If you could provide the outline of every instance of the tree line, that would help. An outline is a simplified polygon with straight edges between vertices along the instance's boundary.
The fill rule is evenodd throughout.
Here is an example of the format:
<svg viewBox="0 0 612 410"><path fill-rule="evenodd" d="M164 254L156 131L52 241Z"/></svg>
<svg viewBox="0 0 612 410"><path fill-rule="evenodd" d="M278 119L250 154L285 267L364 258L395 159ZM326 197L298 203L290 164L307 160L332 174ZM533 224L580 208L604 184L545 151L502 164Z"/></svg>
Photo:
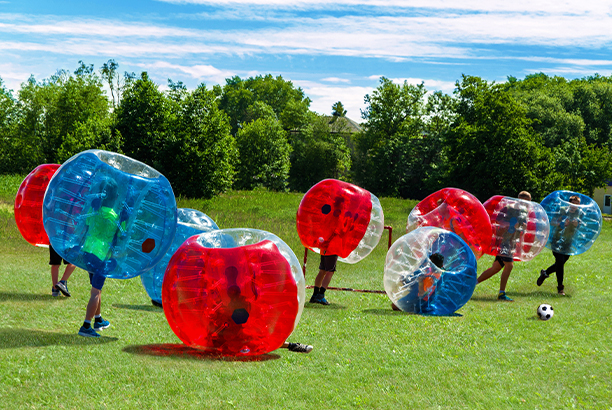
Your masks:
<svg viewBox="0 0 612 410"><path fill-rule="evenodd" d="M323 178L337 178L358 184L377 195L419 199L447 185L464 189L484 200L496 194L513 196L526 189L537 199L558 188L589 194L612 178L612 78L597 75L574 80L539 73L501 83L489 82L475 76L462 75L452 95L428 91L423 85L397 84L382 76L378 87L366 95L360 132L352 132L341 101L332 106L332 115L321 115L310 110L310 100L302 90L280 76L233 77L209 89L204 83L189 91L183 83L170 80L166 91L152 81L147 72L119 74L118 63L111 59L98 70L82 61L74 72L63 70L40 82L31 76L14 95L0 80L0 173L27 173L41 163L61 163L83 150L97 148L122 153L156 168L168 177L177 196L209 198L232 188L249 190L257 187L304 192Z"/></svg>

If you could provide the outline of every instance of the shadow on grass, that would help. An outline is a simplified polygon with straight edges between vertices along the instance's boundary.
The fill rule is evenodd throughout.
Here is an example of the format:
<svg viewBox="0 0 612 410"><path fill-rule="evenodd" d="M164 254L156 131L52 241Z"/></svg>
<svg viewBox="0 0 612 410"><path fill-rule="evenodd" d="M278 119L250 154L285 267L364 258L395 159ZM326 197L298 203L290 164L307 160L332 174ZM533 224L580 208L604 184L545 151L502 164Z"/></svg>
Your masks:
<svg viewBox="0 0 612 410"><path fill-rule="evenodd" d="M315 310L319 309L326 310L333 310L333 309L337 310L342 309L346 309L346 306L337 304L336 303L332 303L329 305L323 305L315 303L306 302L304 306L306 308Z"/></svg>
<svg viewBox="0 0 612 410"><path fill-rule="evenodd" d="M67 346L74 345L86 345L103 344L118 340L117 338L103 336L99 338L91 338L78 336L76 331L72 334L49 332L38 330L15 328L0 328L0 349L18 348L27 347L37 347L59 345L63 345Z"/></svg>
<svg viewBox="0 0 612 410"><path fill-rule="evenodd" d="M560 295L556 292L536 291L532 291L530 292L511 292L507 295L512 298L519 297L527 297L531 298L535 297L544 298L557 298L562 299L567 298L571 298L571 295L567 294L565 295ZM472 296L471 301L481 302L485 302L506 303L502 301L499 301L495 295L489 295L487 296Z"/></svg>
<svg viewBox="0 0 612 410"><path fill-rule="evenodd" d="M555 291L554 290L550 291L546 291L540 290L541 291L523 292L512 292L512 294L517 296L532 297L558 298L562 299L567 298L571 298L571 295L568 294L564 295L560 295Z"/></svg>
<svg viewBox="0 0 612 410"><path fill-rule="evenodd" d="M133 310L144 311L159 313L163 313L163 308L154 306L152 305L137 305L117 304L113 304L112 306L116 308Z"/></svg>
<svg viewBox="0 0 612 410"><path fill-rule="evenodd" d="M365 313L379 315L389 316L398 315L406 315L426 317L462 317L463 315L456 313L445 315L420 314L399 311L395 311L390 308L388 309L366 309L362 311Z"/></svg>
<svg viewBox="0 0 612 410"><path fill-rule="evenodd" d="M32 301L42 301L46 300L53 301L64 299L63 296L54 297L50 294L34 294L28 293L6 292L0 292L0 302L13 301L23 301L27 302Z"/></svg>
<svg viewBox="0 0 612 410"><path fill-rule="evenodd" d="M192 348L182 344L153 344L149 345L141 345L127 346L122 350L128 353L142 355L164 357L183 358L195 360L212 361L243 362L258 362L272 360L276 360L281 357L276 354L267 354L256 356L241 356L237 357L216 355L208 352Z"/></svg>

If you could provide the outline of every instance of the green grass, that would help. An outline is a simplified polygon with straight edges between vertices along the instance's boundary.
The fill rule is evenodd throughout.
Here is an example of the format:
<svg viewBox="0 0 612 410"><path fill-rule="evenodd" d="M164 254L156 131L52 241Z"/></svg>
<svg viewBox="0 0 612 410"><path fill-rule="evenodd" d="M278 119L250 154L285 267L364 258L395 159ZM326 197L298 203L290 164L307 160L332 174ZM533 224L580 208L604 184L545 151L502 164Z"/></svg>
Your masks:
<svg viewBox="0 0 612 410"><path fill-rule="evenodd" d="M308 355L292 353L282 349L253 360L214 360L182 347L168 325L162 311L152 306L139 280L107 280L103 293L103 315L113 323L100 341L77 337L89 294L88 274L78 268L69 281L72 298L51 298L47 249L34 248L21 238L12 218L12 201L21 178L9 184L0 178L0 359L0 409L66 408L147 409L151 408L254 409L400 409L490 409L523 408L527 409L612 408L612 314L612 222L606 222L601 236L589 252L570 259L566 266L566 297L557 297L554 277L539 288L534 284L539 270L553 263L550 251L546 250L532 262L516 263L507 291L516 303L500 303L495 300L499 280L498 276L478 286L471 301L453 317L429 317L393 312L386 295L328 291L329 307L307 305L301 320L290 340L312 344L316 348ZM304 253L295 231L295 213L302 194L259 192L231 192L208 201L180 199L179 206L202 209L223 228L250 227L272 231L287 241L301 261ZM382 290L382 274L387 245L386 237L372 254L357 265L340 264L331 285ZM393 227L393 240L402 236L408 213L416 202L382 198L387 224ZM553 304L556 314L548 323L536 320L535 311L540 302ZM312 285L319 259L310 252L306 281ZM487 255L479 261L479 273L490 266L493 259Z"/></svg>

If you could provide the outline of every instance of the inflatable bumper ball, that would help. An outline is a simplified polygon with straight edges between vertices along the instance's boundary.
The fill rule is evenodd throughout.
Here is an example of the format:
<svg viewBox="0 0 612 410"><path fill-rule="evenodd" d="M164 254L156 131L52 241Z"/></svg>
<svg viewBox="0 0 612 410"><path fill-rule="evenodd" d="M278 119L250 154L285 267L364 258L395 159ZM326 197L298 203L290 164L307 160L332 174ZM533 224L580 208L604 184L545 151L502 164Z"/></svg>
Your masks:
<svg viewBox="0 0 612 410"><path fill-rule="evenodd" d="M176 230L177 210L174 195L167 179L155 169L123 155L99 150L89 150L73 156L59 168L50 182L43 201L43 222L52 246L60 256L84 270L111 278L126 279L140 275L162 259L172 242Z"/></svg>
<svg viewBox="0 0 612 410"><path fill-rule="evenodd" d="M491 247L487 253L494 256L510 257L517 261L529 261L539 254L547 242L550 228L548 218L545 211L540 204L530 201L515 198L500 196L493 196L483 204L489 215L493 232Z"/></svg>
<svg viewBox="0 0 612 410"><path fill-rule="evenodd" d="M453 188L445 188L430 195L417 204L409 215L407 225L407 233L419 227L428 226L438 227L456 233L468 244L478 259L485 253L490 245L492 232L491 223L487 212L482 204L476 197L464 190Z"/></svg>
<svg viewBox="0 0 612 410"><path fill-rule="evenodd" d="M598 205L593 199L585 195L570 191L555 191L548 195L541 203L550 221L550 233L546 246L554 252L566 255L576 255L586 252L593 244L601 232L602 224L602 215ZM578 197L580 204L570 203L570 197Z"/></svg>
<svg viewBox="0 0 612 410"><path fill-rule="evenodd" d="M28 174L19 187L16 197L14 207L14 213L17 226L20 232L26 241L33 245L43 247L48 247L49 243L49 239L43 224L43 201L46 189L52 177L60 166L57 164L44 164L37 167Z"/></svg>
<svg viewBox="0 0 612 410"><path fill-rule="evenodd" d="M392 303L405 312L436 315L451 315L463 306L471 297L475 288L477 279L476 268L476 259L470 247L455 233L435 227L421 227L399 238L388 251L384 270L384 288Z"/></svg>
<svg viewBox="0 0 612 410"><path fill-rule="evenodd" d="M205 214L197 210L184 208L178 208L178 215L176 232L172 243L162 260L151 269L143 273L140 277L142 283L149 297L160 305L162 304L162 286L166 269L172 256L176 251L189 237L214 230L219 229L215 222Z"/></svg>
<svg viewBox="0 0 612 410"><path fill-rule="evenodd" d="M212 355L230 356L261 355L279 348L292 332L300 319L305 300L305 282L298 259L290 248L278 237L268 232L252 229L227 229L213 231L191 237L181 245L170 260L163 283L162 292L163 309L170 326L179 339L189 346L206 351Z"/></svg>
<svg viewBox="0 0 612 410"><path fill-rule="evenodd" d="M332 179L326 179L316 184L304 195L298 209L296 221L298 234L303 246L323 255L338 255L340 260L347 263L357 263L368 255L378 243L384 229L384 215L378 198L366 190L348 183Z"/></svg>

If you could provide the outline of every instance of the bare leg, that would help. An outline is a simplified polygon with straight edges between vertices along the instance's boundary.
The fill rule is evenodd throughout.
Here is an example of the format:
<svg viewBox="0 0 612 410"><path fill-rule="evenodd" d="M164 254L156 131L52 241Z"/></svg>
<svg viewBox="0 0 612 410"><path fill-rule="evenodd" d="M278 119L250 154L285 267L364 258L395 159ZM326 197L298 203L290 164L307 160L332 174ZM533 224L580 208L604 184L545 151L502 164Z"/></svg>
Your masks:
<svg viewBox="0 0 612 410"><path fill-rule="evenodd" d="M322 270L318 270L320 271L315 279L314 286L327 288L329 284L334 273L335 272L330 272Z"/></svg>
<svg viewBox="0 0 612 410"><path fill-rule="evenodd" d="M327 288L329 285L334 274L334 272L325 272L325 275L321 282L321 283L320 287Z"/></svg>
<svg viewBox="0 0 612 410"><path fill-rule="evenodd" d="M502 268L501 264L498 261L494 261L493 265L488 269L483 272L477 279L477 283L480 283L488 279L500 271Z"/></svg>
<svg viewBox="0 0 612 410"><path fill-rule="evenodd" d="M52 287L53 286L54 288L58 281L60 265L51 265Z"/></svg>
<svg viewBox="0 0 612 410"><path fill-rule="evenodd" d="M61 280L63 281L67 281L76 268L76 266L72 264L67 264L64 273ZM58 274L59 272L59 266L58 268ZM57 280L57 275L56 278Z"/></svg>
<svg viewBox="0 0 612 410"><path fill-rule="evenodd" d="M95 312L96 317L97 316L101 314L101 293L100 296L98 299L98 303L97 308Z"/></svg>
<svg viewBox="0 0 612 410"><path fill-rule="evenodd" d="M92 320L96 314L100 314L101 298L101 290L96 289L92 287L89 301L87 306L85 320Z"/></svg>
<svg viewBox="0 0 612 410"><path fill-rule="evenodd" d="M500 280L500 292L505 292L506 286L511 272L513 268L513 262L506 262L504 263L504 267Z"/></svg>

